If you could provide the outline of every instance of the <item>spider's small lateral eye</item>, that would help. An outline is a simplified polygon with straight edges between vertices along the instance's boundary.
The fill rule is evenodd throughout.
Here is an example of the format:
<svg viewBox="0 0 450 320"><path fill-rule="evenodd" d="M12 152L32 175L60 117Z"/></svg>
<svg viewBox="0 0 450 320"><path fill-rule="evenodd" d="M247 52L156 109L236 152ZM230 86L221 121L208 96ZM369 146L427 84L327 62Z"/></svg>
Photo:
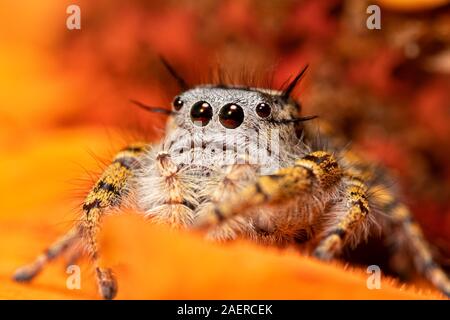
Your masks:
<svg viewBox="0 0 450 320"><path fill-rule="evenodd" d="M244 114L243 110L239 105L232 103L231 103L222 107L219 113L219 120L222 125L226 128L230 129L234 129L240 126L242 123L244 119Z"/></svg>
<svg viewBox="0 0 450 320"><path fill-rule="evenodd" d="M209 103L208 103L204 101L197 101L192 107L190 112L190 116L193 123L198 126L205 126L209 123L212 118L213 114L213 110Z"/></svg>
<svg viewBox="0 0 450 320"><path fill-rule="evenodd" d="M184 103L181 99L180 97L176 97L173 102L173 106L176 111L179 111L181 109L184 104Z"/></svg>
<svg viewBox="0 0 450 320"><path fill-rule="evenodd" d="M260 103L256 106L256 112L259 117L263 118L267 118L271 113L271 108L269 104L264 102Z"/></svg>

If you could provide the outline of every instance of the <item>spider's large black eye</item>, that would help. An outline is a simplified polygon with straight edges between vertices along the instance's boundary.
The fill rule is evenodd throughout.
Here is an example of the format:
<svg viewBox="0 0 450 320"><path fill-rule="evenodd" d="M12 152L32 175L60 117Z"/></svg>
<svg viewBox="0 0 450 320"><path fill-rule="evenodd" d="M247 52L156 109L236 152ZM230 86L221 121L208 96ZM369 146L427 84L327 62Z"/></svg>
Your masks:
<svg viewBox="0 0 450 320"><path fill-rule="evenodd" d="M271 108L269 104L264 102L260 103L256 106L256 112L259 117L263 118L267 118L271 113Z"/></svg>
<svg viewBox="0 0 450 320"><path fill-rule="evenodd" d="M191 109L190 113L191 119L194 124L198 126L206 126L212 118L213 114L213 110L209 103L208 103L204 101L199 101L194 104Z"/></svg>
<svg viewBox="0 0 450 320"><path fill-rule="evenodd" d="M244 119L244 114L243 110L239 105L231 103L226 105L222 107L219 113L219 120L224 127L230 129L234 129L240 126L242 123Z"/></svg>
<svg viewBox="0 0 450 320"><path fill-rule="evenodd" d="M179 111L181 109L184 104L184 103L181 99L180 97L176 97L173 102L173 106L176 111Z"/></svg>

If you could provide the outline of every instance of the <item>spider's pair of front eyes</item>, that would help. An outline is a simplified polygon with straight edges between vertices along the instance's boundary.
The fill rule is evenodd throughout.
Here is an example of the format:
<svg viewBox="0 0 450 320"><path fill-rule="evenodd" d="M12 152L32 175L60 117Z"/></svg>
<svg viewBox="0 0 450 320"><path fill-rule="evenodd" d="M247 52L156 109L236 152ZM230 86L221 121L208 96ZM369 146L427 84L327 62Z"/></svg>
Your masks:
<svg viewBox="0 0 450 320"><path fill-rule="evenodd" d="M234 129L240 126L244 120L244 112L241 106L235 103L229 103L222 107L219 112L219 121L226 129ZM191 107L190 116L193 123L198 126L205 126L209 123L213 116L213 110L210 104L205 101L198 101ZM258 116L262 118L267 118L271 112L271 108L269 104L261 101L256 107L255 110ZM184 103L178 96L173 103L175 110L179 111L183 107Z"/></svg>

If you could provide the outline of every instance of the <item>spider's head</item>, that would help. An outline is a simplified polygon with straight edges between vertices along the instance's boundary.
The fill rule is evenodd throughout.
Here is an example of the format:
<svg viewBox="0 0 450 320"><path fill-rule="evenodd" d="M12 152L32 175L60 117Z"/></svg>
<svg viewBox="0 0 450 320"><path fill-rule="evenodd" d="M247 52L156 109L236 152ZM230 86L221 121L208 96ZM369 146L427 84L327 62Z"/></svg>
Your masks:
<svg viewBox="0 0 450 320"><path fill-rule="evenodd" d="M196 147L208 155L229 152L233 154L235 158L261 158L261 152L269 154L262 158L269 161L279 157L280 151L286 153L294 153L294 148L298 147L302 129L302 122L312 117L300 117L300 107L292 98L286 96L280 91L243 87L233 87L206 85L193 88L182 93L173 100L173 118L169 121L166 139L169 143L169 150L177 156ZM213 157L212 162L216 162L218 157Z"/></svg>
<svg viewBox="0 0 450 320"><path fill-rule="evenodd" d="M286 164L290 155L299 153L299 147L303 129L303 122L316 116L300 117L300 105L292 99L291 94L306 70L306 66L280 91L241 86L213 85L202 85L189 89L187 84L163 58L162 61L184 91L175 98L172 103L173 110L145 106L137 104L153 112L162 112L170 115L162 148L170 153L174 161L181 164L190 164L206 166L213 165L221 165L223 156L232 153L226 164L232 164L243 158L247 160L272 167L282 162Z"/></svg>

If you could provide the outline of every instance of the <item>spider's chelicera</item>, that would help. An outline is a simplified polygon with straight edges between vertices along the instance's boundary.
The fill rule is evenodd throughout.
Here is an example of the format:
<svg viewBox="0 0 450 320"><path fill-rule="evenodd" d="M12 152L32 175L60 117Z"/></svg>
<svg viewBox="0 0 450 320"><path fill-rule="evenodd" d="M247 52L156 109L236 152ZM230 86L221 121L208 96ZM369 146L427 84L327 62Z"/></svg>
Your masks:
<svg viewBox="0 0 450 320"><path fill-rule="evenodd" d="M418 270L445 294L450 295L450 283L444 272L433 260L429 246L407 207L400 202L385 171L362 159L349 148L344 148L336 137L320 133L322 144L317 143L317 127L311 128L313 116L302 116L291 94L306 69L301 71L282 91L257 88L205 85L187 89L187 83L163 60L184 91L173 102L173 110L146 106L138 102L133 102L148 111L163 113L169 116L164 139L153 144L145 142L133 144L119 152L94 186L84 202L82 218L69 232L52 245L31 264L19 269L14 276L17 281L27 281L33 278L47 262L81 242L89 255L94 266L101 295L109 300L117 293L117 285L111 270L99 264L99 249L97 243L97 233L104 214L118 207L125 201L130 202L154 223L163 223L178 227L203 229L207 238L222 241L245 238L264 244L282 246L293 245L321 260L328 260L338 257L344 248L357 245L367 238L369 233L378 229L397 243L396 252L410 252Z"/></svg>

